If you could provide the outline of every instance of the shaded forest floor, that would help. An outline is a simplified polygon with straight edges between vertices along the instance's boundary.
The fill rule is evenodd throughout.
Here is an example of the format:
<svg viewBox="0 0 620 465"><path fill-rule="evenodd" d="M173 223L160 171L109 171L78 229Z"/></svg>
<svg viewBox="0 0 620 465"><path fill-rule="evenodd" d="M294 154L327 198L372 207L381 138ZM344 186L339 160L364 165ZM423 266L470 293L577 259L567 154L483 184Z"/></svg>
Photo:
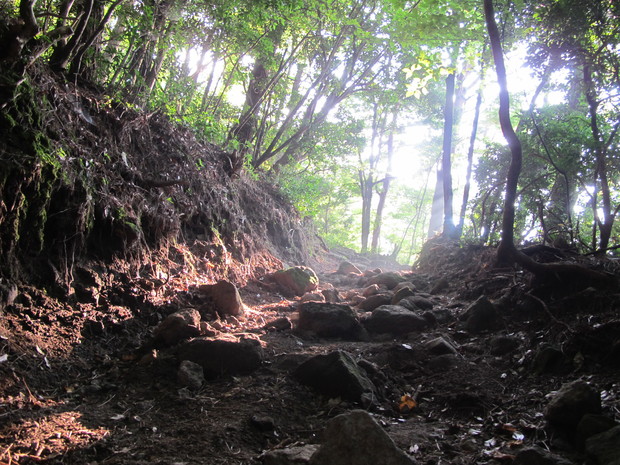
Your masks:
<svg viewBox="0 0 620 465"><path fill-rule="evenodd" d="M534 445L555 454L551 463L584 463L583 442L588 433L574 425L552 429L543 414L553 392L569 381L586 380L601 397L603 417L613 422L619 417L620 303L618 288L596 289L578 283L548 288L517 269L493 269L493 248L429 243L414 271L340 250L328 252L308 225L270 183L230 172L230 154L196 140L189 130L175 126L162 114L133 111L92 89L58 82L44 71L19 88L2 87L0 159L4 175L0 182L0 464L236 464L267 463L264 452L319 442L327 420L357 407L368 410L396 443L417 464L519 463L519 452ZM377 269L397 271L425 308L426 328L399 335L372 334L352 339L340 337L321 338L297 332L300 298L290 296L264 279L267 274L290 265L309 265L319 274L320 289L354 310L356 317L365 320L370 312L358 308ZM247 308L244 318L210 319L207 326L214 339L253 339L262 345L263 361L251 374L217 377L192 390L178 381L178 361L174 348L153 351L149 344L155 327L170 314L185 308L193 285L220 280L234 281ZM337 350L347 351L377 387L372 402L357 402L322 394L300 383L292 374L308 358ZM617 262L542 249L537 260L574 262L618 276ZM471 326L472 303L485 295L494 309L493 318ZM357 265L361 273L335 273L345 259ZM432 343L440 337L446 343L438 351Z"/></svg>

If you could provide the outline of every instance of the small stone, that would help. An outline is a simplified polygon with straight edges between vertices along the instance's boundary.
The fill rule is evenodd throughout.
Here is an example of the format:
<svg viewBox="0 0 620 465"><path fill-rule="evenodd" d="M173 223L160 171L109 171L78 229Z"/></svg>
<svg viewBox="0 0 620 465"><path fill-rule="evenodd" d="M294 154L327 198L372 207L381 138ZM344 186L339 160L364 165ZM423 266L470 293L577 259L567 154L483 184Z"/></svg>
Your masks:
<svg viewBox="0 0 620 465"><path fill-rule="evenodd" d="M201 366L188 360L183 360L181 363L177 372L177 380L179 384L191 390L199 390L204 382L205 381L203 369Z"/></svg>
<svg viewBox="0 0 620 465"><path fill-rule="evenodd" d="M325 298L323 294L321 293L306 293L300 298L300 302L325 302Z"/></svg>
<svg viewBox="0 0 620 465"><path fill-rule="evenodd" d="M287 317L281 317L270 321L265 324L263 328L268 331L284 331L292 329L292 324L291 320Z"/></svg>
<svg viewBox="0 0 620 465"><path fill-rule="evenodd" d="M317 355L307 360L297 367L293 374L300 382L313 388L322 394L332 397L338 397L355 402L361 403L364 394L374 395L375 387L366 374L357 364L351 355L343 351L336 351L325 355Z"/></svg>
<svg viewBox="0 0 620 465"><path fill-rule="evenodd" d="M316 274L311 268L302 266L298 266L278 271L270 275L271 278L286 291L291 292L295 295L301 296L318 288L319 280Z"/></svg>
<svg viewBox="0 0 620 465"><path fill-rule="evenodd" d="M444 290L448 289L450 284L447 278L441 278L435 283L431 289L430 293L434 295L441 294Z"/></svg>
<svg viewBox="0 0 620 465"><path fill-rule="evenodd" d="M382 305L388 305L392 300L391 294L375 294L377 295L372 295L368 297L356 307L363 311L369 312L377 308Z"/></svg>
<svg viewBox="0 0 620 465"><path fill-rule="evenodd" d="M400 301L406 297L414 296L415 294L413 289L409 287L403 287L397 291L395 291L395 293L390 303L394 305L398 304Z"/></svg>
<svg viewBox="0 0 620 465"><path fill-rule="evenodd" d="M263 465L307 465L309 462L313 454L318 450L319 446L313 444L309 445L306 445L268 451L265 452L258 457L262 461Z"/></svg>
<svg viewBox="0 0 620 465"><path fill-rule="evenodd" d="M423 318L401 306L387 305L383 305L374 310L369 317L362 321L368 332L377 333L386 333L396 335L403 335L415 331L420 331L428 327L428 322Z"/></svg>
<svg viewBox="0 0 620 465"><path fill-rule="evenodd" d="M601 400L599 392L584 381L579 380L563 385L561 388L554 396L545 409L545 417L550 425L554 426L561 430L570 431L574 430L584 415L590 413L597 414L601 412Z"/></svg>
<svg viewBox="0 0 620 465"><path fill-rule="evenodd" d="M253 415L250 419L250 424L260 430L266 432L275 430L275 423L272 417L266 416Z"/></svg>
<svg viewBox="0 0 620 465"><path fill-rule="evenodd" d="M243 317L245 308L236 286L228 281L221 280L214 284L207 284L199 286L198 289L202 296L210 302L213 306L212 310L216 312L221 317L230 316Z"/></svg>
<svg viewBox="0 0 620 465"><path fill-rule="evenodd" d="M368 280L367 285L377 284L380 285L385 285L388 289L392 289L396 287L400 283L404 281L404 278L400 274L393 272L383 272L385 273L380 273L372 277Z"/></svg>
<svg viewBox="0 0 620 465"><path fill-rule="evenodd" d="M332 303L337 303L341 301L339 293L337 289L329 288L331 289L325 289L321 291L321 292L324 297L324 301Z"/></svg>
<svg viewBox="0 0 620 465"><path fill-rule="evenodd" d="M346 261L340 264L338 269L337 272L339 274L349 274L353 273L354 274L361 275L362 273L360 269L356 266L350 262Z"/></svg>
<svg viewBox="0 0 620 465"><path fill-rule="evenodd" d="M194 309L185 309L167 316L153 331L155 345L159 347L172 346L184 340L194 337L199 336L201 331L200 327L201 319L200 313Z"/></svg>
<svg viewBox="0 0 620 465"><path fill-rule="evenodd" d="M421 296L417 295L413 296L408 296L401 300L399 304L400 305L413 310L419 309L424 310L431 310L434 305L431 300Z"/></svg>
<svg viewBox="0 0 620 465"><path fill-rule="evenodd" d="M363 289L362 294L364 297L369 297L371 296L379 293L381 289L380 289L379 285L375 284L373 284Z"/></svg>
<svg viewBox="0 0 620 465"><path fill-rule="evenodd" d="M405 281L398 284L393 290L393 292L397 293L399 291L406 288L411 290L411 291L415 292L416 288L415 284L409 281Z"/></svg>
<svg viewBox="0 0 620 465"><path fill-rule="evenodd" d="M198 364L203 368L205 377L209 379L227 375L247 375L259 368L262 362L263 356L262 350L259 342L252 339L242 339L238 341L220 340L201 337L190 340L179 347L177 354L180 361L189 360Z"/></svg>
<svg viewBox="0 0 620 465"><path fill-rule="evenodd" d="M553 347L545 346L538 351L534 357L531 369L533 373L537 375L551 373L559 374L568 372L571 368L570 362L564 355L562 351Z"/></svg>
<svg viewBox="0 0 620 465"><path fill-rule="evenodd" d="M499 316L494 305L484 296L482 296L469 306L465 313L466 319L466 329L471 333L478 333L495 328L497 324Z"/></svg>
<svg viewBox="0 0 620 465"><path fill-rule="evenodd" d="M323 434L324 440L320 448L311 458L309 465L412 465L413 461L401 450L397 448L393 441L383 429L370 414L362 410L355 410L338 416L329 421Z"/></svg>
<svg viewBox="0 0 620 465"><path fill-rule="evenodd" d="M342 338L352 340L359 340L363 335L364 331L356 313L347 305L324 303L308 302L300 305L297 331L319 337L332 338Z"/></svg>
<svg viewBox="0 0 620 465"><path fill-rule="evenodd" d="M457 354L456 348L442 337L438 337L429 341L425 345L428 350L431 354L439 355L446 354Z"/></svg>

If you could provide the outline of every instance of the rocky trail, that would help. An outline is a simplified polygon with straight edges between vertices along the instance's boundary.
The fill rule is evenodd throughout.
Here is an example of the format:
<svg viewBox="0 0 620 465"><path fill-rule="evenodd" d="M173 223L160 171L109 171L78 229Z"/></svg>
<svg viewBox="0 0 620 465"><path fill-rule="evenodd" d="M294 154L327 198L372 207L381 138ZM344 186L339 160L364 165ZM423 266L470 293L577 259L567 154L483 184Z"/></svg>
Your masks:
<svg viewBox="0 0 620 465"><path fill-rule="evenodd" d="M312 265L315 272L301 266L253 280L238 289L226 281L179 289L175 283L118 275L105 284L83 269L83 298L71 303L55 300L35 288L13 288L5 305L0 336L0 464L302 464L616 464L620 453L618 355L620 351L617 289L536 287L522 271L492 269L492 249L437 244L429 250L414 270L392 270L355 257L330 256ZM611 263L592 260L583 265L612 272Z"/></svg>

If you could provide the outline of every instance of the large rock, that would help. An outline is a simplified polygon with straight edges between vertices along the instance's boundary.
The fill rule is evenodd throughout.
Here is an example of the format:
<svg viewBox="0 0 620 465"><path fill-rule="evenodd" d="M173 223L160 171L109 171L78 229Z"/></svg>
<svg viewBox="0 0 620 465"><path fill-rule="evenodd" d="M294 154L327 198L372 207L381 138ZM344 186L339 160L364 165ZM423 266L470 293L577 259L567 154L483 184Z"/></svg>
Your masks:
<svg viewBox="0 0 620 465"><path fill-rule="evenodd" d="M420 331L428 327L429 323L422 317L403 307L395 305L383 305L374 310L369 317L363 320L363 324L368 331L374 333L387 333L395 335L401 335L416 331Z"/></svg>
<svg viewBox="0 0 620 465"><path fill-rule="evenodd" d="M324 355L317 355L307 360L297 367L293 374L301 383L313 388L322 394L331 397L338 397L351 401L366 404L374 398L375 387L366 374L358 365L351 355L343 351L337 351Z"/></svg>
<svg viewBox="0 0 620 465"><path fill-rule="evenodd" d="M411 310L415 310L419 309L424 310L431 310L434 305L432 301L424 297L417 295L412 296L407 296L403 298L399 301L399 305Z"/></svg>
<svg viewBox="0 0 620 465"><path fill-rule="evenodd" d="M578 380L564 385L558 390L545 409L545 417L549 424L559 429L570 432L574 431L584 415L589 413L596 414L601 413L601 400L599 392L584 381Z"/></svg>
<svg viewBox="0 0 620 465"><path fill-rule="evenodd" d="M596 465L620 465L620 426L617 426L604 432L593 436L587 439L586 444L586 453L596 460Z"/></svg>
<svg viewBox="0 0 620 465"><path fill-rule="evenodd" d="M318 288L319 280L315 272L310 268L301 266L298 266L278 271L271 275L272 279L286 291L290 291L297 296L302 296L307 292L315 291Z"/></svg>
<svg viewBox="0 0 620 465"><path fill-rule="evenodd" d="M235 285L225 280L220 280L215 284L207 285L207 284L199 286L198 289L203 298L207 299L212 305L212 310L222 317L229 316L243 316L244 312L244 305L237 289Z"/></svg>
<svg viewBox="0 0 620 465"><path fill-rule="evenodd" d="M348 305L314 302L309 302L299 305L299 315L297 331L303 334L314 335L318 337L333 338L339 338L357 340L361 338L364 330L355 312Z"/></svg>
<svg viewBox="0 0 620 465"><path fill-rule="evenodd" d="M390 304L392 301L392 294L376 294L368 297L363 301L358 304L357 308L363 311L369 312L372 311L380 306Z"/></svg>
<svg viewBox="0 0 620 465"><path fill-rule="evenodd" d="M206 378L214 378L226 375L244 375L249 374L261 366L263 355L259 342L251 339L242 339L238 341L233 341L204 338L197 338L180 345L177 354L180 361L189 360L202 366Z"/></svg>
<svg viewBox="0 0 620 465"><path fill-rule="evenodd" d="M393 441L372 416L365 411L355 410L335 417L329 421L323 435L325 439L319 449L311 458L309 465L410 465L414 463L404 452L397 448Z"/></svg>
<svg viewBox="0 0 620 465"><path fill-rule="evenodd" d="M495 306L484 296L482 296L469 306L464 315L466 319L465 327L471 333L479 333L486 330L490 330L496 328L498 324L499 316Z"/></svg>
<svg viewBox="0 0 620 465"><path fill-rule="evenodd" d="M201 317L199 312L194 309L185 309L169 315L155 328L153 332L155 345L158 347L172 346L184 340L192 338L200 335L200 329Z"/></svg>
<svg viewBox="0 0 620 465"><path fill-rule="evenodd" d="M367 285L377 284L380 285L385 285L388 289L392 289L396 287L400 283L406 281L400 274L393 272L384 272L376 275L372 277L367 281Z"/></svg>

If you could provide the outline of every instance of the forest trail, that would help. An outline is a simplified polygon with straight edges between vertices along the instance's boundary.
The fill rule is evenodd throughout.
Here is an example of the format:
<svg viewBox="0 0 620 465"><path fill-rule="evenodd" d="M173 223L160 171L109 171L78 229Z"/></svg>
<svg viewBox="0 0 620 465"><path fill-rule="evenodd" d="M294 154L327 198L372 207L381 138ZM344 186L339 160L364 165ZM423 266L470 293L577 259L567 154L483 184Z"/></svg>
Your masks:
<svg viewBox="0 0 620 465"><path fill-rule="evenodd" d="M0 454L1 464L264 464L307 463L309 455L326 439L321 435L330 419L357 409L365 409L412 463L438 464L507 463L583 463L585 439L606 424L613 427L619 406L617 373L618 327L615 311L616 294L587 288L548 295L543 308L535 294L551 290L530 290L523 273L490 269L491 249L436 245L418 270L379 273L371 263L358 263L361 272L337 273L342 256L328 256L316 265L320 282L318 290L351 312L369 329L358 334L332 332L326 337L300 326L300 308L330 306L313 298L288 296L262 279L252 280L239 291L246 308L245 317L214 318L206 322L211 339L227 341L258 340L263 360L248 373L218 375L196 385L179 376L179 351L173 347L147 349L154 328L167 316L184 308L173 294L162 299L163 289L149 289L139 280L114 284L117 304L63 304L32 288L22 290L5 309L0 343L2 379ZM427 322L415 331L370 332L368 302L380 294L394 299L394 285L371 284L379 276L398 277L414 305L407 311ZM582 412L592 421L584 425L581 417L558 424L550 410L551 393L576 380L586 380L596 401ZM343 351L355 362L348 366L322 368L311 376L320 380L322 370L328 370L323 383L308 386L298 368L313 357ZM370 391L342 382L330 385L335 370L343 369L347 380L352 371L372 384ZM560 406L560 414L582 407ZM487 306L480 304L479 296L488 295ZM340 327L332 319L326 328Z"/></svg>

